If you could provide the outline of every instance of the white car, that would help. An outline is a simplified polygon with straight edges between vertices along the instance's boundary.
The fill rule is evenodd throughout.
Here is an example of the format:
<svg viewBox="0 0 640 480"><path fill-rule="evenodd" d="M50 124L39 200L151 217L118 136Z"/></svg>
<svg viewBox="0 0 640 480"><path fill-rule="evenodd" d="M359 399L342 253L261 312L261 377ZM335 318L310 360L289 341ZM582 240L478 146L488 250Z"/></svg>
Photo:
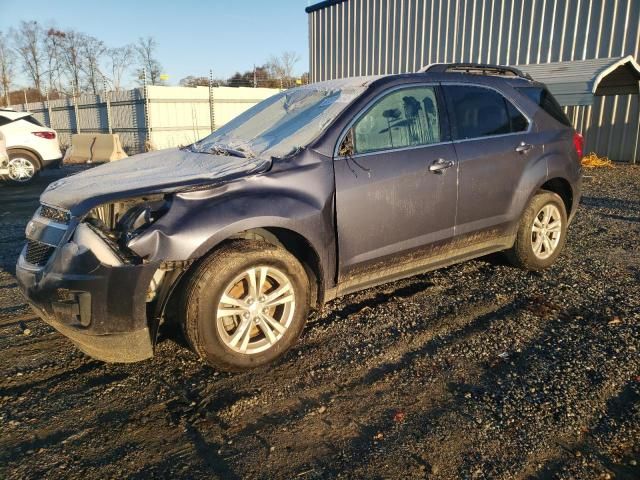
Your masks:
<svg viewBox="0 0 640 480"><path fill-rule="evenodd" d="M29 182L44 168L58 164L62 157L57 135L55 130L44 126L29 112L20 112L9 109L0 109L0 132L4 138L9 159L5 168L0 173L3 178L15 183L23 184Z"/></svg>
<svg viewBox="0 0 640 480"><path fill-rule="evenodd" d="M9 174L8 168L8 164L9 158L7 153L5 140L3 135L0 131L0 177Z"/></svg>

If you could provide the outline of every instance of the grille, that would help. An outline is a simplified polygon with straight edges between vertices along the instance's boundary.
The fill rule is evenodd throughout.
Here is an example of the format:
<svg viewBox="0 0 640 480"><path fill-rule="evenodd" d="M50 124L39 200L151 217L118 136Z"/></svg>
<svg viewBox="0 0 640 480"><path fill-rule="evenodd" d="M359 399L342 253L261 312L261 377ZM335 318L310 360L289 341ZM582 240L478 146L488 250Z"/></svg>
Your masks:
<svg viewBox="0 0 640 480"><path fill-rule="evenodd" d="M67 224L69 223L70 215L67 211L45 205L42 205L40 211L40 216L53 220L59 223Z"/></svg>
<svg viewBox="0 0 640 480"><path fill-rule="evenodd" d="M29 240L27 243L27 248L25 257L27 262L34 265L39 266L44 266L47 262L51 255L56 248L36 241Z"/></svg>

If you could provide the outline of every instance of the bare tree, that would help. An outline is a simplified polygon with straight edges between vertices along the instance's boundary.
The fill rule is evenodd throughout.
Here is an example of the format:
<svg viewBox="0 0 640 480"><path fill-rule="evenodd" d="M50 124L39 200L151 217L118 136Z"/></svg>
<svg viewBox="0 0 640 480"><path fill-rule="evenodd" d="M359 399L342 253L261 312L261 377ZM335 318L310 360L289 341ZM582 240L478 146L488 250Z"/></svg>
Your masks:
<svg viewBox="0 0 640 480"><path fill-rule="evenodd" d="M13 51L10 49L7 37L0 31L0 83L3 93L5 106L9 106L9 92L11 85L14 71L15 59Z"/></svg>
<svg viewBox="0 0 640 480"><path fill-rule="evenodd" d="M279 56L271 56L267 64L271 76L280 80L282 87L287 88L292 86L295 84L295 80L293 76L293 72L295 65L300 59L300 55L292 51L285 51Z"/></svg>
<svg viewBox="0 0 640 480"><path fill-rule="evenodd" d="M125 46L108 49L107 54L109 60L109 64L111 72L111 82L114 90L118 91L121 89L122 79L130 64L133 54L133 47L130 45L123 45Z"/></svg>
<svg viewBox="0 0 640 480"><path fill-rule="evenodd" d="M179 85L185 87L209 86L209 78L201 76L199 77L190 75L184 78L179 81Z"/></svg>
<svg viewBox="0 0 640 480"><path fill-rule="evenodd" d="M62 73L63 63L62 52L65 34L61 31L53 27L52 27L47 30L45 40L45 45L47 57L47 65L48 87L49 91L62 91Z"/></svg>
<svg viewBox="0 0 640 480"><path fill-rule="evenodd" d="M31 79L36 90L41 91L41 83L43 72L43 66L45 62L44 55L44 50L42 40L44 39L42 26L36 21L22 21L17 31L12 31L12 35L15 39L16 51L20 57L24 71Z"/></svg>
<svg viewBox="0 0 640 480"><path fill-rule="evenodd" d="M153 85L158 85L162 83L160 79L161 70L162 68L159 62L155 57L157 47L157 43L153 37L150 36L145 38L140 37L134 48L138 57L138 63L140 68L139 75L141 77L143 68L146 72L148 81Z"/></svg>
<svg viewBox="0 0 640 480"><path fill-rule="evenodd" d="M105 44L100 40L90 35L82 34L82 44L81 53L83 57L82 62L87 79L88 84L94 94L97 94L104 80L104 76L100 68L100 63L102 59L107 51Z"/></svg>
<svg viewBox="0 0 640 480"><path fill-rule="evenodd" d="M82 54L84 35L73 30L69 30L65 32L64 31L63 40L62 56L64 64L64 68L70 82L72 91L79 92L81 89L82 60L83 60Z"/></svg>

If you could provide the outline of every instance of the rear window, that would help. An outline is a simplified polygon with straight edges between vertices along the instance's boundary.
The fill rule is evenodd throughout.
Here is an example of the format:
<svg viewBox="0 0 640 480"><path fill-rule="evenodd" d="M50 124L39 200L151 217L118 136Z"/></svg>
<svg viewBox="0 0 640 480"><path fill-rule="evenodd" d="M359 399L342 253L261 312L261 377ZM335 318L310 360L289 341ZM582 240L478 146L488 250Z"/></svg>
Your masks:
<svg viewBox="0 0 640 480"><path fill-rule="evenodd" d="M523 132L528 129L528 121L516 107L499 93L491 89L476 86L446 85L444 89L448 105L453 118L453 131L454 139L469 139Z"/></svg>
<svg viewBox="0 0 640 480"><path fill-rule="evenodd" d="M548 114L561 123L567 126L573 126L563 111L562 108L554 97L547 89L540 87L520 87L516 89L542 108Z"/></svg>

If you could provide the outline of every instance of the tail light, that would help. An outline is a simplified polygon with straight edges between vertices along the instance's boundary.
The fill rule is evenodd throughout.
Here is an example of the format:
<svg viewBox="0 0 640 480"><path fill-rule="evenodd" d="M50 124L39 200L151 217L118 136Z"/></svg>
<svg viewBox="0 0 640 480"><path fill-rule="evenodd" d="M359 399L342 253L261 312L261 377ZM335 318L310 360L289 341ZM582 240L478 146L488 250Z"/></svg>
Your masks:
<svg viewBox="0 0 640 480"><path fill-rule="evenodd" d="M51 140L56 138L56 136L55 132L43 131L39 131L37 132L31 132L36 136L42 138Z"/></svg>
<svg viewBox="0 0 640 480"><path fill-rule="evenodd" d="M574 132L573 141L574 147L578 156L578 159L581 160L583 156L584 152L584 138L580 133L576 132Z"/></svg>

